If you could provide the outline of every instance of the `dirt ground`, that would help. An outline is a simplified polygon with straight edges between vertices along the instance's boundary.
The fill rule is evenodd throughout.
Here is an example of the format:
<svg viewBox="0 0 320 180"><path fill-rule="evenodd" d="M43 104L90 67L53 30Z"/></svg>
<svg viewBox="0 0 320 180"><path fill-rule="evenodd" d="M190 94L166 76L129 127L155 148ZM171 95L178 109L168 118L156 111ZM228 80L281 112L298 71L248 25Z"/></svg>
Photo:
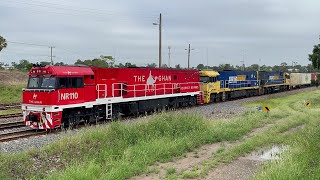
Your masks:
<svg viewBox="0 0 320 180"><path fill-rule="evenodd" d="M5 70L0 70L0 85L23 85L27 83L28 73L28 72L13 71Z"/></svg>
<svg viewBox="0 0 320 180"><path fill-rule="evenodd" d="M212 158L215 152L216 152L221 148L229 148L238 144L241 143L241 140L233 142L221 142L202 146L196 150L188 153L184 156L171 162L163 163L159 163L150 168L156 172L154 172L131 178L137 180L150 180L165 179L166 173L169 167L174 167L177 173L192 169L206 160ZM199 179L218 180L241 180L248 179L252 178L255 173L258 169L262 163L262 159L261 159L255 155L249 155L245 157L241 157L234 161L229 164L224 164L220 165L216 168L209 172L209 174L205 177ZM248 138L253 136L259 133L267 130L273 124L266 124L265 126L255 129L243 138Z"/></svg>
<svg viewBox="0 0 320 180"><path fill-rule="evenodd" d="M166 179L166 174L169 168L174 167L177 173L183 172L191 169L202 163L206 160L212 158L217 151L221 148L225 148L226 149L239 144L243 141L241 140L233 142L221 142L202 146L196 150L188 153L184 156L174 160L172 162L162 163L155 164L155 165L149 168L154 170L147 174L130 178L136 180L151 180ZM263 151L253 152L243 157L240 157L228 164L221 164L209 172L207 176L198 178L198 179L217 180L245 180L252 179L261 166L267 159L265 158L268 150L261 150ZM246 139L256 135L257 134L265 131L272 127L273 124L266 124L259 128L254 129L250 133L243 137L243 139ZM303 125L296 127L291 129L283 133L291 133L295 131L304 127ZM268 156L271 159L276 156L272 154ZM177 178L180 179L181 175Z"/></svg>

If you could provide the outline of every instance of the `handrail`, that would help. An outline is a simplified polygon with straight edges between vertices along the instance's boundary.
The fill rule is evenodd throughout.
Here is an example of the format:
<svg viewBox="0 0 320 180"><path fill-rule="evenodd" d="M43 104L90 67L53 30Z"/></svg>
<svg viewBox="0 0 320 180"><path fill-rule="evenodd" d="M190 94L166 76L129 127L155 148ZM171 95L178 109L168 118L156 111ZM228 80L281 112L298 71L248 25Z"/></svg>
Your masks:
<svg viewBox="0 0 320 180"><path fill-rule="evenodd" d="M133 97L149 96L163 94L173 94L178 90L180 89L181 85L186 85L190 84L191 85L196 85L200 90L200 82L190 82L186 83L171 83L151 84L138 84L128 85L125 83L113 83L112 86L112 97L123 97L123 92L129 93L133 92ZM126 84L126 89L124 88L123 84ZM118 95L117 93L118 90Z"/></svg>

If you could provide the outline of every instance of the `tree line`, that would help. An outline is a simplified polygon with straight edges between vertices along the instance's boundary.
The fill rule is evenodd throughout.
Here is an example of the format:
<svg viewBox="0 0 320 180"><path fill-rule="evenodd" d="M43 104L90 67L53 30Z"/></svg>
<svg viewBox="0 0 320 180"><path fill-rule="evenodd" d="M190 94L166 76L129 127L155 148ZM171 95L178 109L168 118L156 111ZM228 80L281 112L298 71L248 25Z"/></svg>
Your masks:
<svg viewBox="0 0 320 180"><path fill-rule="evenodd" d="M318 44L313 47L312 53L307 56L311 64L307 66L297 65L289 65L285 62L283 62L279 65L271 66L264 65L260 66L257 64L253 64L247 67L239 66L235 66L228 64L221 64L217 66L206 66L203 64L199 64L192 69L200 69L198 70L206 69L217 70L215 71L222 70L238 70L255 71L259 70L264 71L284 71L289 72L287 71L298 72L308 72L315 71L319 72L320 66L320 44ZM101 67L106 67L104 68L113 67L120 67L118 68L127 67L138 67L137 65L129 62L116 64L115 59L111 56L107 56L101 55L100 57L92 59L80 60L81 59L76 60L75 65L81 65ZM11 66L0 61L0 69L8 68L27 71L31 69L32 65L30 61L24 59L17 62L12 62ZM0 52L7 47L7 43L6 39L0 36ZM146 64L145 68L146 67L154 68L158 66L156 63ZM68 65L63 62L58 62L53 65L60 66ZM185 69L178 64L173 67L176 69ZM50 65L50 62L43 61L39 63L45 65ZM163 64L161 68L168 68L167 64Z"/></svg>
<svg viewBox="0 0 320 180"><path fill-rule="evenodd" d="M257 71L274 71L297 72L310 72L319 71L312 69L312 65L304 66L298 64L294 65L289 65L285 62L283 62L279 65L271 66L264 65L260 66L257 64L253 64L249 66L245 67L241 66L235 66L228 64L221 64L217 66L206 66L203 64L199 64L195 67L191 68L201 70L208 69L217 71L222 70L234 70ZM145 66L138 66L135 64L129 62L116 64L114 58L111 56L104 56L102 55L98 58L82 60L78 59L73 65L82 66L89 66L109 68L110 67L122 68L127 67L143 67L156 68L158 64L154 63L148 64ZM10 66L6 64L0 62L0 69L4 69L10 67L11 69L15 69L23 71L29 71L32 67L32 63L25 59L18 62L12 62ZM58 66L64 66L69 65L62 62L58 62L53 65ZM184 69L179 64L171 68L175 69ZM50 62L42 61L38 64L46 65L50 65ZM165 63L161 68L168 68Z"/></svg>

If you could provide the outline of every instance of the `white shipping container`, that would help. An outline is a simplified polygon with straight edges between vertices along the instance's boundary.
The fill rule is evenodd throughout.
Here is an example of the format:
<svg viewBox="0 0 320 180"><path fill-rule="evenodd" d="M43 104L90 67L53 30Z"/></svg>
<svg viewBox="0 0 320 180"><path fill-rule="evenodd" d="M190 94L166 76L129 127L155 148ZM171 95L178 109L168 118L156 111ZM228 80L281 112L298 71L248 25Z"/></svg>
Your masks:
<svg viewBox="0 0 320 180"><path fill-rule="evenodd" d="M290 76L290 83L292 86L303 85L311 84L311 73L291 73Z"/></svg>

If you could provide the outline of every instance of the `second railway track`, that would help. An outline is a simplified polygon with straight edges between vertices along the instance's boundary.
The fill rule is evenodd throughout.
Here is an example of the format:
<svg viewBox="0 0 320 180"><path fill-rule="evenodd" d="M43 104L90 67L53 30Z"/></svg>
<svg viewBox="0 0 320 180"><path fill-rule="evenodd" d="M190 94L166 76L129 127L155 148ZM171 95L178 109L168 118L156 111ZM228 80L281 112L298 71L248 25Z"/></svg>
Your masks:
<svg viewBox="0 0 320 180"><path fill-rule="evenodd" d="M16 128L23 127L25 126L23 122L21 121L13 121L15 122L0 123L0 130L3 130Z"/></svg>
<svg viewBox="0 0 320 180"><path fill-rule="evenodd" d="M0 134L0 142L5 142L14 140L23 138L27 138L28 137L42 135L47 133L46 131L42 131L38 132L34 130L30 129L26 130L23 130L10 132L2 134Z"/></svg>
<svg viewBox="0 0 320 180"><path fill-rule="evenodd" d="M12 114L8 114L0 115L0 119L9 118L18 117L22 117L22 113L14 113Z"/></svg>
<svg viewBox="0 0 320 180"><path fill-rule="evenodd" d="M0 104L0 110L4 110L15 109L20 109L21 108L21 104L19 103L13 103L11 104Z"/></svg>

